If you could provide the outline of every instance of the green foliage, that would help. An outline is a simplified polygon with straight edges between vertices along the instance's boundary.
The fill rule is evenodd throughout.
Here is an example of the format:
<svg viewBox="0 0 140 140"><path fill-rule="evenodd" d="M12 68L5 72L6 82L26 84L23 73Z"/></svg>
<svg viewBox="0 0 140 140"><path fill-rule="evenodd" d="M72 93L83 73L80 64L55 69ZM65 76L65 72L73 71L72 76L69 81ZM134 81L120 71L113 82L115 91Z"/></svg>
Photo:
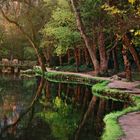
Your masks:
<svg viewBox="0 0 140 140"><path fill-rule="evenodd" d="M78 112L71 107L73 106L68 104L64 101L63 101L58 97L56 97L53 101L51 108L52 109L47 110L46 112L42 112L38 114L41 118L45 120L50 126L52 131L52 135L59 140L68 140L70 136L72 136L74 132L78 126L77 123L79 120L79 113L76 113Z"/></svg>
<svg viewBox="0 0 140 140"><path fill-rule="evenodd" d="M127 1L133 5L136 1L137 0L129 0Z"/></svg>
<svg viewBox="0 0 140 140"><path fill-rule="evenodd" d="M24 59L31 60L35 60L36 58L35 53L33 48L29 47L25 47L24 50L23 54L24 52Z"/></svg>
<svg viewBox="0 0 140 140"><path fill-rule="evenodd" d="M139 7L140 7L139 3L136 3L136 0L127 0L129 1L125 1L111 2L113 3L109 5L108 3L104 3L101 7L105 10L112 20L112 26L114 30L114 32L122 36L124 33L130 31L132 29L138 29L139 31L139 19L138 21L139 15Z"/></svg>
<svg viewBox="0 0 140 140"><path fill-rule="evenodd" d="M76 72L77 70L77 68L75 64L73 64L71 65L58 66L57 69L58 70L63 71ZM91 71L92 69L92 67L85 65L80 65L78 68L78 69L80 72Z"/></svg>
<svg viewBox="0 0 140 140"><path fill-rule="evenodd" d="M47 35L54 36L56 40L56 44L54 45L55 47L55 52L58 56L61 55L65 54L67 51L69 49L80 40L80 34L78 32L74 31L73 32L70 28L66 27L58 26L60 27L53 27L52 25L48 25L51 27L48 27L45 31Z"/></svg>
<svg viewBox="0 0 140 140"><path fill-rule="evenodd" d="M68 6L68 2L64 1L66 0L62 0L58 2L59 4L52 14L50 22L46 24L46 25L42 32L44 37L43 43L44 42L49 38L50 40L49 39L50 44L48 43L44 43L45 46L50 45L52 45L55 49L55 51L54 51L58 56L66 54L67 50L69 49L73 49L73 47L74 47L81 42L81 38L79 33L76 28L75 18L73 14ZM61 1L62 3L64 2L65 4L60 5ZM67 2L67 7L66 5Z"/></svg>
<svg viewBox="0 0 140 140"><path fill-rule="evenodd" d="M122 14L126 12L126 11L118 9L117 7L113 6L109 6L109 5L105 3L105 4L101 6L104 10L108 12L108 14L114 15L117 14Z"/></svg>

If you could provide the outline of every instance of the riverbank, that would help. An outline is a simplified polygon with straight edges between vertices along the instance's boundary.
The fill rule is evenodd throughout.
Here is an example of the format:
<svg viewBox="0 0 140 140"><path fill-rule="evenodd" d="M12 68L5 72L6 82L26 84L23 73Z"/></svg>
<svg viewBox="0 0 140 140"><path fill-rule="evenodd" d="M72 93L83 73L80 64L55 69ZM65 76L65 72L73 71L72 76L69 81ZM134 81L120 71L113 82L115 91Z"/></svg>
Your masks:
<svg viewBox="0 0 140 140"><path fill-rule="evenodd" d="M84 78L97 79L102 81L103 80L109 81L109 84L107 86L112 89L116 89L123 90L125 92L127 92L131 94L138 95L140 96L140 88L137 87L140 85L140 81L129 82L113 79L112 79L109 77L96 77L94 76L90 73L85 73L87 74L83 73L69 72L67 72L52 70L48 68L47 67L47 72L55 74L63 74L67 75L80 76Z"/></svg>
<svg viewBox="0 0 140 140"><path fill-rule="evenodd" d="M124 138L128 139L130 131L126 131L129 130L125 128L125 126L127 125L127 128L133 132L134 130L129 128L130 124L126 124L126 122L124 126L123 121L119 121L126 116L129 116L130 112L136 112L140 110L140 104L139 106L140 96L140 89L138 88L140 84L139 81L131 82L127 82L118 80L110 79L112 78L99 77L95 77L90 74L78 73L68 72L54 71L56 70L47 69L46 78L51 81L58 82L63 82L78 83L90 85L94 85L92 87L92 91L94 95L109 99L118 100L122 101L126 100L130 101L130 100L136 105L125 109L122 111L117 112L106 115L104 119L105 125L105 127L104 132L102 136L102 140L116 140L118 139L123 140ZM131 117L126 117L125 119L127 123L131 123L131 125L140 123L140 121L134 114L134 119ZM133 135L133 139L138 139L137 134L133 133L136 135ZM134 120L135 121L131 121L130 118Z"/></svg>

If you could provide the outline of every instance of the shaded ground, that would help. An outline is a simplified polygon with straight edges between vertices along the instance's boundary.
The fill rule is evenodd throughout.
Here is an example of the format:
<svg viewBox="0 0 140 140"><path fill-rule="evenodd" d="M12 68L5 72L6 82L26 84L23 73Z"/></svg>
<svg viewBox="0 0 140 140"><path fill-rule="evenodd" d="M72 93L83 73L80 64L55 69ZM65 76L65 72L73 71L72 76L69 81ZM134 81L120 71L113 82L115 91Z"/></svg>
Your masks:
<svg viewBox="0 0 140 140"><path fill-rule="evenodd" d="M121 117L120 116L119 122L125 134L126 135L119 139L122 140L140 140L140 112L134 112L132 113L128 113L128 114Z"/></svg>
<svg viewBox="0 0 140 140"><path fill-rule="evenodd" d="M140 112L132 112L134 113L129 113L119 118L119 122L124 132L124 134L126 135L119 139L122 140L140 140ZM107 85L111 88L114 88L123 90L125 92L130 92L130 94L134 94L140 96L140 90L139 85L140 87L140 81L129 82L125 82L125 81L111 79L110 77L104 78L106 77L100 77L100 79L104 80L108 80L111 82ZM48 71L60 73L69 74L77 75L85 77L93 78L95 76L93 76L94 74L90 72L91 73L81 73L65 72L60 72L48 69L46 70Z"/></svg>

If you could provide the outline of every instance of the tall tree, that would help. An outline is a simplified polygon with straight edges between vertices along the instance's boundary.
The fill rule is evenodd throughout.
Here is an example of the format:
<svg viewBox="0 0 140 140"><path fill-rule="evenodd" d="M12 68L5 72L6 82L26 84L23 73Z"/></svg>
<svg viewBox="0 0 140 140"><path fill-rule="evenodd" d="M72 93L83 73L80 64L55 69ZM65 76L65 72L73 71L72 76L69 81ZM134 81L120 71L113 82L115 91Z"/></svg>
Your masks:
<svg viewBox="0 0 140 140"><path fill-rule="evenodd" d="M138 70L140 70L140 57L137 52L134 44L133 41L134 36L131 35L131 31L134 30L139 30L140 28L140 18L139 9L140 5L139 1L136 0L116 1L109 0L109 1L105 3L102 7L112 19L113 25L112 24L114 34L117 34L118 37L122 39L122 53L124 61L125 70L127 79L130 80L131 72L131 65L129 61L128 52L128 50L131 54L137 66Z"/></svg>
<svg viewBox="0 0 140 140"><path fill-rule="evenodd" d="M65 0L58 0L58 2L56 8L53 12L50 20L49 23L46 24L45 27L42 32L43 34L43 38L42 43L46 49L51 46L52 47L54 52L59 58L60 64L62 64L62 56L68 54L68 57L70 57L70 50L75 50L77 50L74 48L79 48L79 47L81 44L81 38L79 33L77 30L74 16L70 9L70 7L67 1ZM77 55L76 51L75 52L76 56L78 56ZM76 63L77 65L77 60ZM76 58L78 57L74 57Z"/></svg>
<svg viewBox="0 0 140 140"><path fill-rule="evenodd" d="M96 75L98 75L100 71L99 61L97 60L96 53L96 45L93 43L92 42L86 33L86 30L84 24L83 24L80 12L78 9L77 1L71 0L71 2L74 12L76 16L77 26L81 34L81 35L85 42L85 44L87 48L90 55L92 61L94 65Z"/></svg>
<svg viewBox="0 0 140 140"><path fill-rule="evenodd" d="M37 1L39 0L33 1L19 1L15 0L13 1L5 0L7 1L3 1L0 6L0 10L1 14L5 20L11 24L12 24L18 28L18 29L24 36L28 41L35 51L36 55L37 55L38 61L43 71L45 71L45 59L42 50L39 46L40 46L40 36L39 31L44 25L47 21L47 17L48 19L50 15L50 8L49 10L47 9L48 5L42 1Z"/></svg>

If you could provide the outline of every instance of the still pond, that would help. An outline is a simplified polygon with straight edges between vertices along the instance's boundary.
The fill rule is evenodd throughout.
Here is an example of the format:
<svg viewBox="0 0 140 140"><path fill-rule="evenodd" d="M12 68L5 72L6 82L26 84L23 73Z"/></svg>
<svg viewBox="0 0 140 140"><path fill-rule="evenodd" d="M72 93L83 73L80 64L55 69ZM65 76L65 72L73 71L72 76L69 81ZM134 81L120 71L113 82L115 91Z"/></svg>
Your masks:
<svg viewBox="0 0 140 140"><path fill-rule="evenodd" d="M0 78L0 140L100 140L103 131L104 125L103 120L104 116L110 112L114 111L121 110L129 104L110 100L101 99L91 94L91 86L87 86L78 84L73 84L55 83L44 80L42 94L36 98L36 92L41 81L41 77L36 77L28 78L30 77L25 77L6 75L1 75Z"/></svg>

